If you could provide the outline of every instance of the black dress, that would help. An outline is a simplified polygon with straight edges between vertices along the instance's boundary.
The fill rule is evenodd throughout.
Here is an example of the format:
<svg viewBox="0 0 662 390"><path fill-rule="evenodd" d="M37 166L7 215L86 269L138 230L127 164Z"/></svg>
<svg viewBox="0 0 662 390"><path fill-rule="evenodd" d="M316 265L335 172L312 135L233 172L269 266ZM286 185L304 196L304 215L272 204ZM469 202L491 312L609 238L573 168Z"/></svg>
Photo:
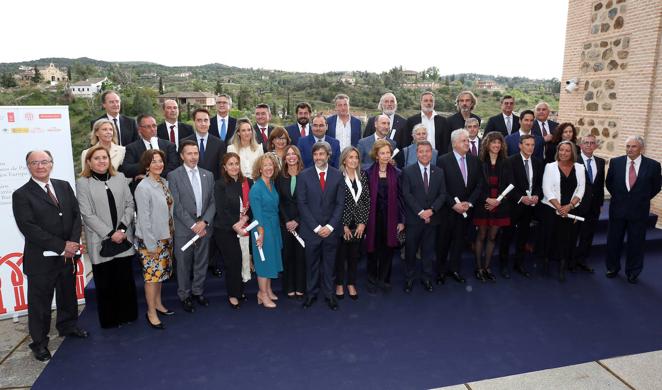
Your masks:
<svg viewBox="0 0 662 390"><path fill-rule="evenodd" d="M483 166L487 187L483 194L482 201L478 204L474 213L474 224L478 226L510 226L510 219L508 206L508 202L504 199L499 206L492 210L486 210L484 206L486 198L497 198L505 187L510 183L505 180L506 176L502 170L510 168L502 161L494 165L487 161L483 163Z"/></svg>
<svg viewBox="0 0 662 390"><path fill-rule="evenodd" d="M550 214L548 230L547 258L570 261L572 258L577 236L578 229L578 225L575 220L568 218L563 218L552 208L550 208ZM569 204L578 185L577 180L574 163L568 177L564 174L559 166L560 186L561 193L559 201L561 205L565 205Z"/></svg>

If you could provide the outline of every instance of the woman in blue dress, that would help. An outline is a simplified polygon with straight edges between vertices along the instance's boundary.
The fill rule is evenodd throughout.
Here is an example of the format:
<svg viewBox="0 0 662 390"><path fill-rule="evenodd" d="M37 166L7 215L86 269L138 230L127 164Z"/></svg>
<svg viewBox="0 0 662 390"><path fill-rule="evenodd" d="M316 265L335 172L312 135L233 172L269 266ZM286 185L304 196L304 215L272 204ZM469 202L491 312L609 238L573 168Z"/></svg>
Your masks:
<svg viewBox="0 0 662 390"><path fill-rule="evenodd" d="M267 308L275 308L277 297L272 291L271 280L278 277L278 273L283 270L281 253L282 247L282 240L279 217L279 196L274 184L274 180L278 174L279 165L277 156L272 153L267 153L256 160L253 167L254 184L249 193L249 201L253 216L260 224L254 229L258 234L257 239L252 231L251 238L254 267L257 275L259 290L257 297L257 302ZM264 261L260 255L259 247L264 252Z"/></svg>

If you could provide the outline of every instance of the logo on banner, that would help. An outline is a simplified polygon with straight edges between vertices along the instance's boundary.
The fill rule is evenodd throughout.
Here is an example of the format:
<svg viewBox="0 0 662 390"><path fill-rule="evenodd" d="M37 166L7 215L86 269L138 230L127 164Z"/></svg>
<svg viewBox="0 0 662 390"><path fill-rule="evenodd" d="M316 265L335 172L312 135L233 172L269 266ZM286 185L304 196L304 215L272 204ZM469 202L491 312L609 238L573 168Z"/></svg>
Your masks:
<svg viewBox="0 0 662 390"><path fill-rule="evenodd" d="M31 112L26 112L24 115L24 119L28 121L32 121L34 118L34 114Z"/></svg>
<svg viewBox="0 0 662 390"><path fill-rule="evenodd" d="M57 132L62 131L62 129L55 127L51 127L46 130L49 132Z"/></svg>
<svg viewBox="0 0 662 390"><path fill-rule="evenodd" d="M39 119L61 119L63 115L59 114L39 114Z"/></svg>
<svg viewBox="0 0 662 390"><path fill-rule="evenodd" d="M11 129L12 133L21 133L19 134L29 133L29 128L13 128Z"/></svg>
<svg viewBox="0 0 662 390"><path fill-rule="evenodd" d="M15 122L15 114L12 112L8 112L7 114L8 122L12 123Z"/></svg>

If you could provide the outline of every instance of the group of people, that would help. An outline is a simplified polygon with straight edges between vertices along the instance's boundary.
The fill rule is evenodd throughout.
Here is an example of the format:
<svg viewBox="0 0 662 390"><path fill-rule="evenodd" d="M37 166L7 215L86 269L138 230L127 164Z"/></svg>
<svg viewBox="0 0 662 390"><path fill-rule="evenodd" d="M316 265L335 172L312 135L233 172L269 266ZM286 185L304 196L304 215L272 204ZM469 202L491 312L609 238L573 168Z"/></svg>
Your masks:
<svg viewBox="0 0 662 390"><path fill-rule="evenodd" d="M112 90L101 95L105 114L92 123L91 147L83 151L75 195L67 182L50 178L54 160L48 151L34 150L25 157L32 178L12 195L16 224L25 236L24 271L28 276L29 326L35 358L47 361L50 303L55 289L58 308L57 328L61 334L87 338L87 332L78 328L72 268L81 249L81 229L93 270L100 327L116 327L137 320L138 310L132 263L139 258L145 283L146 319L150 328L165 329L161 317L175 314L161 299L161 283L174 277L181 306L187 313L209 305L204 286L209 267L216 276L224 267L228 306L237 309L246 301L245 286L255 272L258 286L257 304L274 309L279 299L271 280L281 277L283 293L290 299L303 299L303 308L310 308L321 294L329 308L337 311L340 298L358 299L357 264L367 256L367 291L372 294L391 289L392 257L402 247L404 254L405 292L410 294L417 279L427 291L451 278L463 284L462 253L470 247L475 257L474 277L483 282L510 277L510 269L528 278L527 262L532 242L547 271L551 260L559 260L559 280L564 281L566 269L592 271L587 262L606 187L611 195L608 241L607 277L618 276L625 233L628 237L625 274L634 284L643 266L643 244L650 201L660 190L660 163L643 156L644 140L636 135L626 138L626 155L612 159L605 178L605 161L593 154L598 144L594 135L586 135L577 144L577 131L573 124L549 121L549 106L544 102L515 116L512 96L502 98L502 112L489 119L483 137L478 137L481 119L472 113L477 101L473 93L464 90L457 98L458 113L446 118L434 112L434 95L429 91L421 94L421 112L407 119L398 115L396 96L386 92L379 101L380 114L369 119L363 132L361 121L351 115L348 95L335 96L336 115L314 114L308 102L296 105L297 122L287 127L272 126L269 105L256 105L254 125L248 118L230 118L231 96L218 95L216 116L201 108L192 112L193 126L180 122L177 101L167 99L163 105L165 121L158 125L153 115L139 115L135 121L120 114L121 98ZM499 272L494 271L491 262L498 243Z"/></svg>

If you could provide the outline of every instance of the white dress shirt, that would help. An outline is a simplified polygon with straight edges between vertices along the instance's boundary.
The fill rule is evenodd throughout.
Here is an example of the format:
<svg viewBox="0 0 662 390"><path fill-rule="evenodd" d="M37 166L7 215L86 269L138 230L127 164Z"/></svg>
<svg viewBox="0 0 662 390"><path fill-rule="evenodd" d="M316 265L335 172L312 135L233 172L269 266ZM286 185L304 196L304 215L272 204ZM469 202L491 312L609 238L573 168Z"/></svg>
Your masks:
<svg viewBox="0 0 662 390"><path fill-rule="evenodd" d="M510 116L506 115L502 113L503 119L504 117L504 122L506 125L506 129L509 135L510 134L511 134L514 127L514 122L512 112ZM510 118L511 127L510 131L508 131L507 126L508 122L508 118Z"/></svg>
<svg viewBox="0 0 662 390"><path fill-rule="evenodd" d="M351 145L351 115L348 119L347 123L343 124L342 120L341 120L340 116L337 116L335 132L336 138L339 142L341 152L346 147Z"/></svg>
<svg viewBox="0 0 662 390"><path fill-rule="evenodd" d="M168 140L170 140L170 132L171 126L174 126L173 130L174 134L174 138L177 151L178 149L179 151L179 141L178 128L178 124L177 122L173 123L170 123L166 120L165 119L166 133L168 137Z"/></svg>
<svg viewBox="0 0 662 390"><path fill-rule="evenodd" d="M427 140L431 143L432 149L435 149L435 126L434 119L437 114L436 111L432 111L432 116L428 119L425 113L421 112L421 124L423 124L427 130Z"/></svg>
<svg viewBox="0 0 662 390"><path fill-rule="evenodd" d="M583 160L585 168L585 169L588 173L588 160L591 159L590 166L591 164L591 171L593 176L592 179L595 180L595 177L597 173L597 165L595 161L595 156L590 157L586 156L583 152L581 152L581 156Z"/></svg>
<svg viewBox="0 0 662 390"><path fill-rule="evenodd" d="M634 161L635 171L638 178L639 169L641 164L642 158L640 154L635 160L632 160L630 158L626 158L625 177L625 181L627 190L630 191L629 176L629 172L631 164L632 161Z"/></svg>

